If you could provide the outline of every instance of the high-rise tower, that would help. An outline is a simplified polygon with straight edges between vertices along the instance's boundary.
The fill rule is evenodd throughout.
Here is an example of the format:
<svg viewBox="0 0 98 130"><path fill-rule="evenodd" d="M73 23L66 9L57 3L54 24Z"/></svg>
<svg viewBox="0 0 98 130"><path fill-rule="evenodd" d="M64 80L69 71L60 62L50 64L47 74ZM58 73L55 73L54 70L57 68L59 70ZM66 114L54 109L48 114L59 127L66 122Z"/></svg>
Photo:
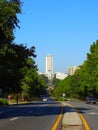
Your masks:
<svg viewBox="0 0 98 130"><path fill-rule="evenodd" d="M46 75L47 75L49 79L51 79L53 74L53 56L49 54L46 56Z"/></svg>

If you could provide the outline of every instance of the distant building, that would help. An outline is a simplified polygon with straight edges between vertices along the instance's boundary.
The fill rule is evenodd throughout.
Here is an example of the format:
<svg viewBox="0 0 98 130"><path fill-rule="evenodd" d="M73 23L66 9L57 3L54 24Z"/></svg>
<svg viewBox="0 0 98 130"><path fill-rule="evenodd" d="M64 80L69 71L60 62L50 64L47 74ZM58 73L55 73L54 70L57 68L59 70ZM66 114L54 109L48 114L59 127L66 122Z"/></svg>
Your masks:
<svg viewBox="0 0 98 130"><path fill-rule="evenodd" d="M49 54L46 56L46 76L50 79L52 79L53 73L53 56Z"/></svg>
<svg viewBox="0 0 98 130"><path fill-rule="evenodd" d="M73 75L78 68L79 70L79 66L75 66L71 67L68 67L68 73L69 75Z"/></svg>
<svg viewBox="0 0 98 130"><path fill-rule="evenodd" d="M68 74L71 75L73 74L73 70L72 67L68 67L67 71L68 69Z"/></svg>
<svg viewBox="0 0 98 130"><path fill-rule="evenodd" d="M68 74L59 72L56 72L56 78L62 80L68 76Z"/></svg>

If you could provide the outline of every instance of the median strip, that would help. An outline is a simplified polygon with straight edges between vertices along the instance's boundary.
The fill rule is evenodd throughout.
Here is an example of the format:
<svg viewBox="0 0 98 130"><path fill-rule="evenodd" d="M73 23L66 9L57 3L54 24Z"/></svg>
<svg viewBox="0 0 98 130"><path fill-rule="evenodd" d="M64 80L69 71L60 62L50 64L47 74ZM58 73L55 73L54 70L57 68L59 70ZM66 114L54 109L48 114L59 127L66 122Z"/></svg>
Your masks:
<svg viewBox="0 0 98 130"><path fill-rule="evenodd" d="M90 129L87 123L82 114L80 114L79 110L76 109L75 106L72 105L68 103L63 103L66 105L64 106L69 106L73 108L74 109L74 113L73 111L71 112L65 112L62 122L62 127L63 125L62 130L68 130L66 129L70 130L68 129L73 130L75 130L73 129L78 130L85 130L83 129L87 130L91 130ZM84 126L82 125L84 124ZM83 121L83 124L82 123Z"/></svg>

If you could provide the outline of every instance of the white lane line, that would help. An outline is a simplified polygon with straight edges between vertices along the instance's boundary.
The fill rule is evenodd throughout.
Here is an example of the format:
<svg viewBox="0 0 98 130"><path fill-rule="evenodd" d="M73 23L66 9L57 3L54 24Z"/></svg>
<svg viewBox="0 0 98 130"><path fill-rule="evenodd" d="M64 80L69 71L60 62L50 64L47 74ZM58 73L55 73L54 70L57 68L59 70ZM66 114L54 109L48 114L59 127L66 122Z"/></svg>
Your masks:
<svg viewBox="0 0 98 130"><path fill-rule="evenodd" d="M20 117L15 117L11 119L9 120L12 121L13 121L19 118Z"/></svg>
<svg viewBox="0 0 98 130"><path fill-rule="evenodd" d="M88 113L85 114L93 115L98 114L98 113L92 112Z"/></svg>

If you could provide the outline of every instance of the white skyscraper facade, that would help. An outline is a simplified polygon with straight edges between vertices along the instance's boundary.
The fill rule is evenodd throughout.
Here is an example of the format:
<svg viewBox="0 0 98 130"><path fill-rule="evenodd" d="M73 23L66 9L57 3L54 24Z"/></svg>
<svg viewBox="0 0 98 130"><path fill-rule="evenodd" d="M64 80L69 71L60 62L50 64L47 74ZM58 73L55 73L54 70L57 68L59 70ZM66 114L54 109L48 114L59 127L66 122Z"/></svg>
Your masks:
<svg viewBox="0 0 98 130"><path fill-rule="evenodd" d="M53 56L49 54L46 56L46 75L47 75L49 79L51 79L53 74Z"/></svg>

